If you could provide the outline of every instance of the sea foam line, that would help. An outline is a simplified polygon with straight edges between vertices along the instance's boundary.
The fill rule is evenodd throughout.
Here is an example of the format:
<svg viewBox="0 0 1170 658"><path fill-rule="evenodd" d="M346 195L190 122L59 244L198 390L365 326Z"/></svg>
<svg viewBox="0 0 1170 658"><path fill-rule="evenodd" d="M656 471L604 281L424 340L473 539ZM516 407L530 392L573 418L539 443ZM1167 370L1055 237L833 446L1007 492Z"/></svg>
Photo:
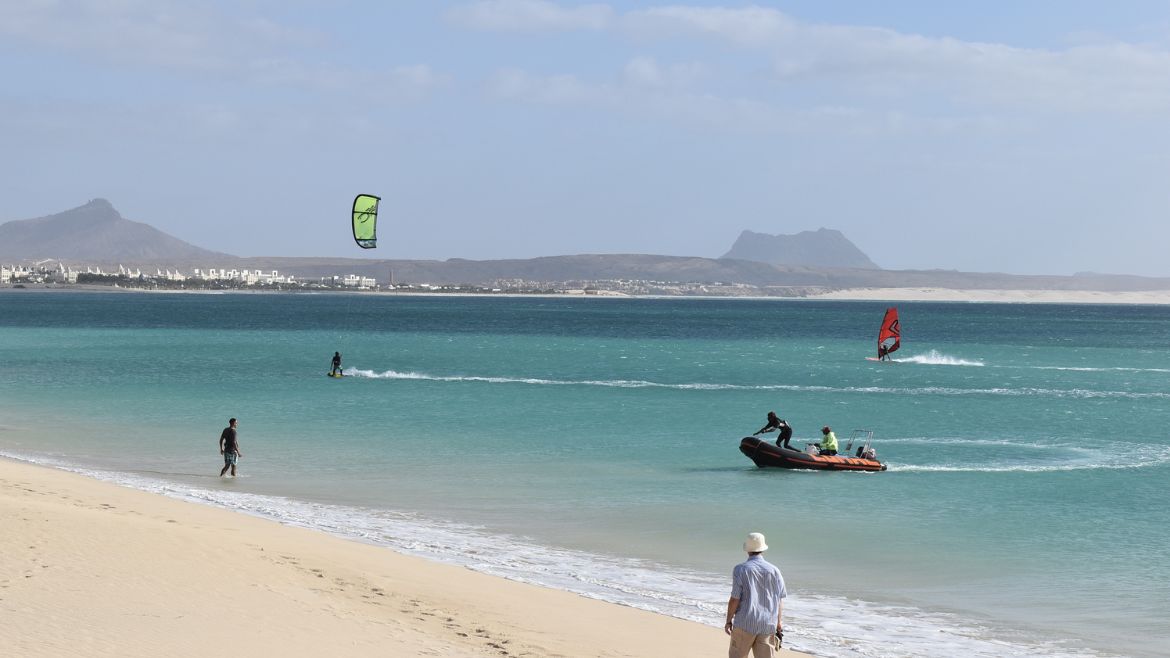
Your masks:
<svg viewBox="0 0 1170 658"><path fill-rule="evenodd" d="M1107 398L1140 399L1170 399L1170 392L1099 391L1087 389L1009 388L1004 387L968 389L949 387L900 388L896 387L841 387L768 384L755 385L707 383L701 382L673 384L643 380L563 380L540 378L466 375L437 375L425 373L388 370L380 372L362 369L353 369L348 373L355 377L371 379L418 380L441 382L472 382L496 384L515 384L561 386L590 386L620 388L658 388L682 390L739 390L748 391L771 390L798 392L810 392L956 396L969 395L1030 396L1084 399Z"/></svg>
<svg viewBox="0 0 1170 658"><path fill-rule="evenodd" d="M983 361L967 359L945 355L936 350L932 350L924 354L892 359L894 361L902 363L912 363L926 365L937 365L981 367L985 365Z"/></svg>
<svg viewBox="0 0 1170 658"><path fill-rule="evenodd" d="M281 497L201 488L157 478L93 469L46 457L0 452L0 456L53 467L139 490L236 511L384 547L407 554L470 568L481 572L719 627L728 597L726 577L645 561L540 545L524 538L490 533L479 527L428 519L404 512L316 503ZM841 658L873 658L893 655L922 658L944 655L962 655L978 658L1039 656L1049 658L1089 658L1107 655L1090 650L1069 648L1056 643L1031 641L1010 630L986 628L955 615L800 592L791 594L785 605L789 647L817 655Z"/></svg>
<svg viewBox="0 0 1170 658"><path fill-rule="evenodd" d="M1112 368L1101 368L1101 366L1073 365L993 365L992 368L1001 368L1017 370L1057 370L1079 372L1170 372L1170 368L1131 368L1131 366L1112 366ZM931 350L925 354L917 355L891 359L898 363L914 363L922 365L955 365L974 366L979 369L987 364L980 359L944 355L939 350Z"/></svg>
<svg viewBox="0 0 1170 658"><path fill-rule="evenodd" d="M1162 373L1170 373L1170 369L1162 368L1113 367L1084 367L1062 366L1029 366L1030 368L1042 370L1074 371L1083 372L1139 372Z"/></svg>

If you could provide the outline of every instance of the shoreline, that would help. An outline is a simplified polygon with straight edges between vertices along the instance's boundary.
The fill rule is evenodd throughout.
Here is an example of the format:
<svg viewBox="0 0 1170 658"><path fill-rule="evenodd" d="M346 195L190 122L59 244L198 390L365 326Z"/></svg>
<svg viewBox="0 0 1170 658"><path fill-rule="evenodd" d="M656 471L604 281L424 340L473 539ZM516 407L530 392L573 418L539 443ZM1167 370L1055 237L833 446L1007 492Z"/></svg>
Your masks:
<svg viewBox="0 0 1170 658"><path fill-rule="evenodd" d="M900 302L904 301L973 303L1037 303L1060 304L1107 304L1162 305L1170 304L1170 290L1128 291L1088 291L987 289L905 288L858 288L811 295L804 299L855 301L879 301Z"/></svg>
<svg viewBox="0 0 1170 658"><path fill-rule="evenodd" d="M0 567L0 605L7 622L0 631L0 644L31 658L57 656L81 650L87 656L202 656L226 640L234 651L287 656L345 655L350 656L419 655L499 656L707 656L725 653L728 641L721 629L557 590L515 581L237 512L128 488L55 468L0 458L0 520L6 528L0 547L7 558ZM783 656L808 655L784 650Z"/></svg>
<svg viewBox="0 0 1170 658"><path fill-rule="evenodd" d="M843 301L988 303L1080 304L1101 305L1170 305L1170 290L1105 291L1083 290L906 288L851 288L796 296L742 295L638 295L606 290L595 294L573 292L560 294L538 293L467 293L342 290L285 291L232 289L223 290L149 289L115 287L83 284L37 285L15 288L10 284L0 285L0 294L15 294L31 292L48 292L178 294L222 295L231 294L254 294L323 295L336 294L411 297L601 299L734 300L767 301Z"/></svg>
<svg viewBox="0 0 1170 658"><path fill-rule="evenodd" d="M444 323L431 328L430 313L525 313L570 312L587 321L619 315L656 320L664 310L702 317L703 337L721 334L722 319L775 313L866 325L877 303L765 304L643 302L366 300L351 296L296 300L287 296L202 297L42 294L0 299L15 322L7 361L10 420L0 419L3 454L132 488L264 518L487 573L710 625L726 595L727 538L756 524L747 514L735 514L718 494L731 486L793 491L821 488L819 476L758 475L726 446L702 440L725 432L724 420L688 422L696 449L662 468L611 467L605 436L625 437L619 426L596 441L567 442L615 477L586 478L541 459L526 464L525 450L553 442L523 440L547 428L540 411L565 398L639 419L643 403L686 413L700 401L807 397L805 413L872 378L848 337L827 344L829 360L856 374L821 387L799 375L778 385L759 375L750 345L770 346L771 322L715 354L734 356L717 376L687 366L645 383L668 385L667 393L615 390L640 384L641 366L620 362L583 372L567 369L595 354L593 335L610 344L607 330L583 332L587 339L563 345L566 358L537 373L526 361L468 358L496 339L449 340ZM1094 655L1111 647L1140 647L1133 631L1163 626L1142 616L1157 603L1118 616L1088 614L1065 597L1037 594L1047 605L1013 610L1014 601L1055 579L1022 563L1013 574L1021 586L1002 597L986 590L968 598L954 570L980 565L981 556L954 549L946 560L899 551L898 514L880 503L871 511L892 529L871 545L873 559L835 561L838 569L820 569L815 559L820 512L795 510L782 516L793 543L777 543L779 561L800 591L789 600L790 644L809 653L839 655L896 649L908 655ZM954 377L970 383L943 391L942 405L1002 406L1003 396L1040 390L1053 410L1075 410L1084 396L1117 400L1104 409L1135 410L1168 367L1138 352L1085 360L1073 332L1074 344L1033 360L1013 344L1000 350L978 341L947 354L923 354L921 365L962 365L968 349L993 364L1014 362L1024 379L1000 392L1003 371L898 368L897 381L863 391L885 398L903 391L891 385ZM966 480L1056 483L1083 469L1105 481L1166 460L1105 445L1087 452L1042 450L1049 442L998 437L996 430L958 434L925 452L918 434L888 429L912 474L886 479L835 477L824 488L865 495L875 490L922 491L925 485ZM395 353L417 354L418 371L380 373L429 380L409 383L349 381L349 387L302 376L302 357L323 343L317 332L288 333L283 320L313 308L350 306L414 313L434 352L387 335L388 352L365 347L383 368L399 367ZM480 408L507 409L474 453L502 457L480 468L451 472L450 454L434 458L434 442L461 450L432 419L411 412L429 400L474 400ZM245 463L244 478L226 483L204 472L205 418L242 406L269 417L255 426L259 461ZM349 398L406 401L363 424L345 426L341 469L317 467L319 441L343 414L326 403ZM1042 328L1054 312L1078 312L1077 307L936 304L918 310L967 321L1001 313L1021 314ZM141 321L152 317L200 317L231 307L274 320L227 329L200 320L159 323ZM105 385L107 344L140 358L140 374ZM1114 329L1125 329L1131 316L1158 321L1159 307L1084 308ZM622 354L668 355L677 349L637 342L615 344ZM206 390L198 382L221 381L248 394L237 402ZM787 362L811 378L822 369L800 350ZM871 512L848 504L834 511L863 525ZM191 348L181 363L169 353L176 334ZM952 526L950 532L917 536L925 546L966 531ZM511 343L514 353L542 346L538 338ZM1065 429L1051 439L1061 446L1078 431ZM1129 347L1149 346L1139 326ZM711 389L754 390L762 393L705 393ZM261 361L275 345L284 358ZM638 502L648 492L663 508ZM266 368L230 368L234 360ZM354 339L382 334L377 325ZM330 326L313 320L290 328ZM607 485L593 498L594 479ZM524 315L505 328L531 323ZM124 418L136 419L128 435Z"/></svg>

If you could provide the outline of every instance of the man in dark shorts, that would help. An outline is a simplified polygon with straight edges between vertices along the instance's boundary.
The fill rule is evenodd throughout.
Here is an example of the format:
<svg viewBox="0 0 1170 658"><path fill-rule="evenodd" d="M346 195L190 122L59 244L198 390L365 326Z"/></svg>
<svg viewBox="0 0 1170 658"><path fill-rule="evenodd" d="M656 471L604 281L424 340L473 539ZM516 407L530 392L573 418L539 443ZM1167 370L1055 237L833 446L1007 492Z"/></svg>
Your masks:
<svg viewBox="0 0 1170 658"><path fill-rule="evenodd" d="M341 366L342 359L339 352L336 352L332 358L330 375L333 376L343 375L343 370Z"/></svg>
<svg viewBox="0 0 1170 658"><path fill-rule="evenodd" d="M232 477L236 477L236 470L237 458L243 454L240 452L237 437L237 419L232 417L229 421L229 426L222 431L219 442L220 452L223 456L224 460L224 466L220 473L220 477L224 476L230 468Z"/></svg>

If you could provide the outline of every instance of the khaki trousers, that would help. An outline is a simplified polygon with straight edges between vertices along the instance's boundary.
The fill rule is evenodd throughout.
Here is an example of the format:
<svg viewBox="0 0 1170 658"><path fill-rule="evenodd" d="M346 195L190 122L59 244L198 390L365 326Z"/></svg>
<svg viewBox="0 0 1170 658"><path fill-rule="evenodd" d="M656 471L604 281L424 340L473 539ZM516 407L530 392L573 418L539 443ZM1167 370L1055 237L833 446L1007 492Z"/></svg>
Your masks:
<svg viewBox="0 0 1170 658"><path fill-rule="evenodd" d="M728 658L747 658L750 652L756 658L776 658L776 638L774 634L758 635L752 634L739 628L733 627L730 642Z"/></svg>

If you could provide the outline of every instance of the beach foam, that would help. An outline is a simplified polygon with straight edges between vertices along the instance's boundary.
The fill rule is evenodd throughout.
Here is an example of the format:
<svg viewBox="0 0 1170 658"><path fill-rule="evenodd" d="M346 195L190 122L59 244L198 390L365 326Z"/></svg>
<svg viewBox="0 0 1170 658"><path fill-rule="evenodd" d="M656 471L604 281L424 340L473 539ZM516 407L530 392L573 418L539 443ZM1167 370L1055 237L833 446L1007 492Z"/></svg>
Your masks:
<svg viewBox="0 0 1170 658"><path fill-rule="evenodd" d="M479 527L423 518L411 513L315 503L285 498L189 486L159 478L88 468L53 458L0 452L3 457L61 469L139 490L226 509L392 549L401 553L462 566L512 580L549 587L717 627L722 625L728 586L725 577L644 561L539 545L523 538L486 533ZM1040 656L1055 658L1082 658L1108 655L1088 650L1071 650L1054 643L1042 644L1026 641L1019 632L995 629L950 614L928 613L915 608L873 604L864 601L796 592L791 594L785 607L789 628L796 629L786 635L786 646L818 655L844 658L889 656L893 646L898 656L921 657L960 655L977 658Z"/></svg>

